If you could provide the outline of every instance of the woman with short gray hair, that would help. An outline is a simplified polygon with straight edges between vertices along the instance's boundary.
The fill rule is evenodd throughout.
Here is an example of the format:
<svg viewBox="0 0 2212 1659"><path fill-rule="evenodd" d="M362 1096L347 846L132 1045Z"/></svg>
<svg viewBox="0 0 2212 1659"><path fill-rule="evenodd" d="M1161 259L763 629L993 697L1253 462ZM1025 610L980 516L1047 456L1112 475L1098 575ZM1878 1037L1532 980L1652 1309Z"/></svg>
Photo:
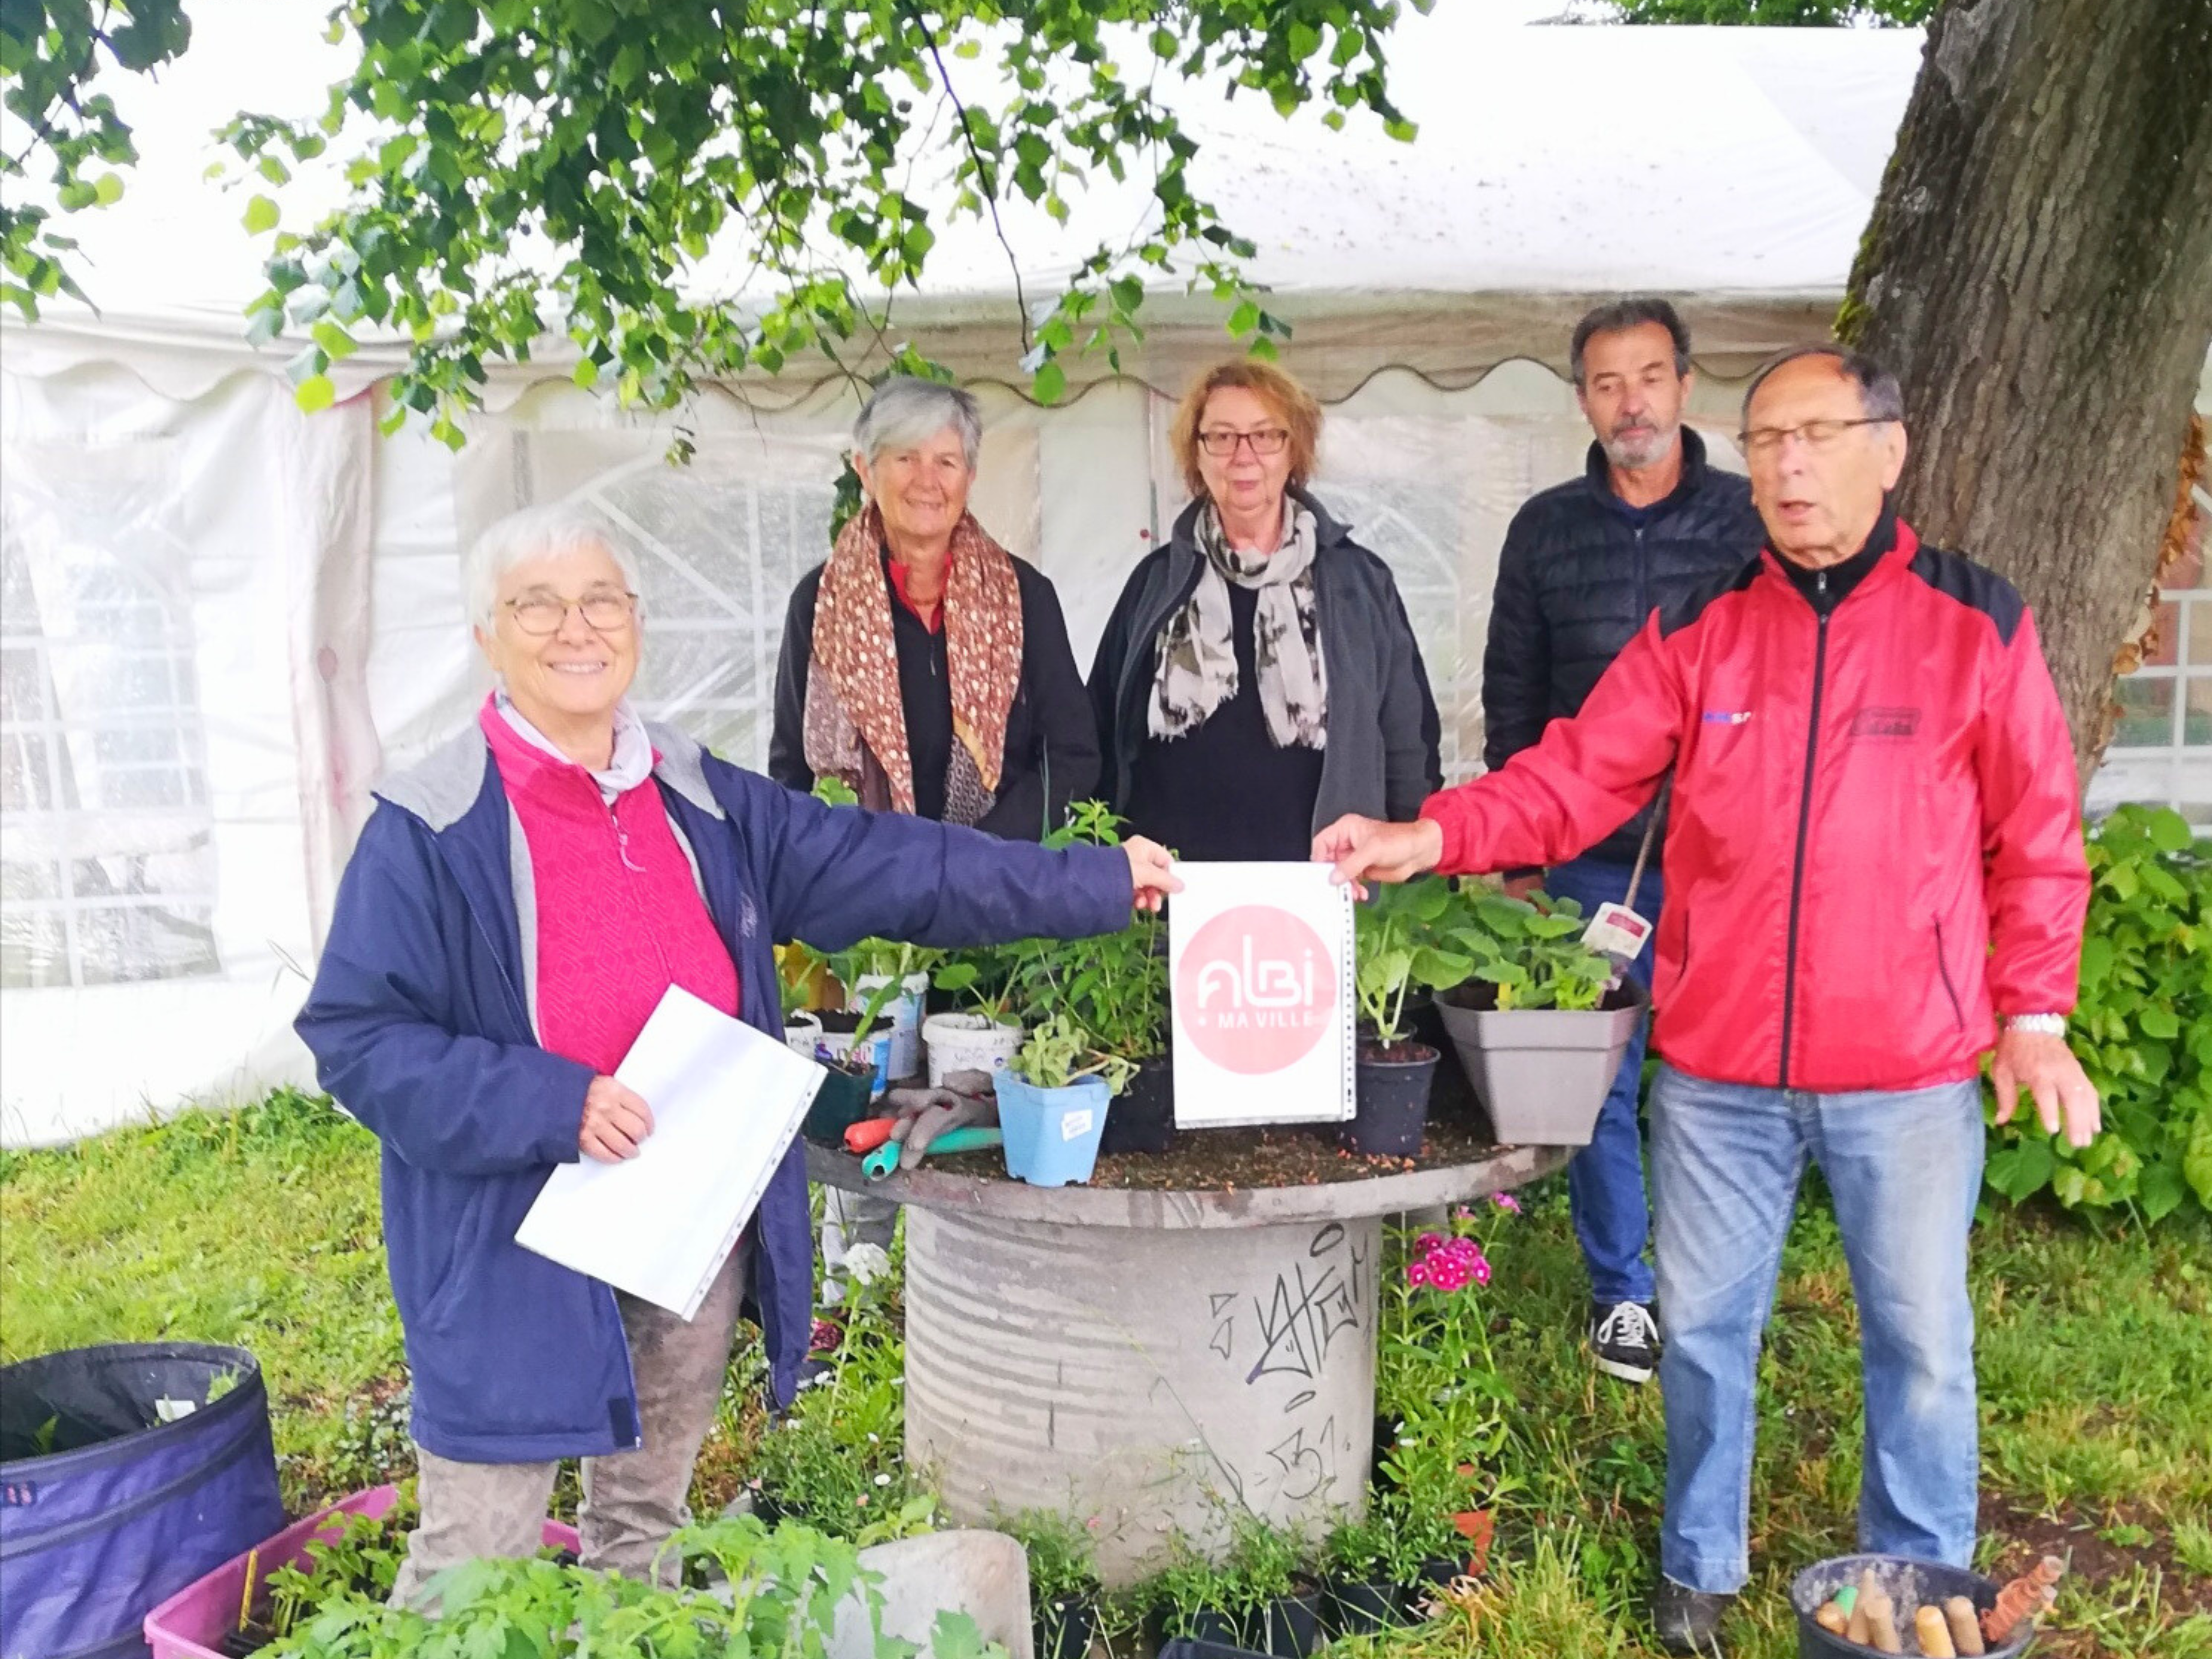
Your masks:
<svg viewBox="0 0 2212 1659"><path fill-rule="evenodd" d="M969 391L917 378L890 378L868 399L855 424L854 462L867 501L839 535L829 561L801 580L790 599L778 676L769 773L786 786L809 789L821 775L842 777L868 806L975 826L1000 836L1035 841L1059 824L1070 801L1089 796L1098 777L1097 736L1053 583L994 541L967 509L982 436L979 406Z"/></svg>
<svg viewBox="0 0 2212 1659"><path fill-rule="evenodd" d="M1175 884L1163 850L1136 840L1120 848L1009 847L965 830L821 804L720 760L678 728L647 724L629 702L644 641L635 559L608 526L574 508L551 507L507 519L485 533L466 564L469 620L497 685L469 727L416 765L386 779L346 868L313 988L296 1024L325 1088L383 1141L382 1214L387 1261L410 1362L421 1516L394 1593L407 1601L459 1561L533 1553L561 1458L584 1460L579 1525L584 1565L642 1577L684 1519L693 1463L716 1413L743 1299L758 1314L772 1405L789 1406L810 1344L812 1280L803 1150L787 1147L739 1242L689 1321L522 1248L516 1230L556 1165L632 1158L654 1133L653 1104L615 1076L653 1011L677 988L775 1038L781 1030L773 940L883 936L938 947L1114 931Z"/></svg>

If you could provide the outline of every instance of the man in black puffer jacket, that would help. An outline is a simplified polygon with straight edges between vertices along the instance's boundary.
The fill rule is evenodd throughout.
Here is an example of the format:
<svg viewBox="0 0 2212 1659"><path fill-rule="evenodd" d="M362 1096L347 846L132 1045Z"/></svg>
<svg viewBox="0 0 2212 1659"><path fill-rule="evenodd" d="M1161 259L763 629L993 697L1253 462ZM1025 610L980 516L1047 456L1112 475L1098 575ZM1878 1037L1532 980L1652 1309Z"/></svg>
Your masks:
<svg viewBox="0 0 2212 1659"><path fill-rule="evenodd" d="M1483 668L1486 766L1493 770L1538 740L1550 720L1572 715L1653 609L1676 603L1717 574L1735 571L1756 556L1765 534L1744 477L1709 467L1702 439L1681 422L1692 379L1688 331L1667 301L1629 298L1589 312L1573 332L1570 360L1578 402L1595 433L1584 476L1535 495L1516 514L1502 549ZM1599 1369L1632 1383L1647 1380L1658 1358L1653 1272L1643 1255L1650 1229L1637 1106L1644 1038L1638 1030L1588 1145L1568 1169L1572 1213L1593 1287L1589 1340ZM1664 813L1663 799L1596 848L1549 872L1512 872L1507 890L1517 896L1534 887L1578 901L1586 914L1624 897L1653 812ZM1638 892L1635 910L1656 922L1662 896L1657 854L1661 823ZM1630 968L1648 987L1649 945Z"/></svg>

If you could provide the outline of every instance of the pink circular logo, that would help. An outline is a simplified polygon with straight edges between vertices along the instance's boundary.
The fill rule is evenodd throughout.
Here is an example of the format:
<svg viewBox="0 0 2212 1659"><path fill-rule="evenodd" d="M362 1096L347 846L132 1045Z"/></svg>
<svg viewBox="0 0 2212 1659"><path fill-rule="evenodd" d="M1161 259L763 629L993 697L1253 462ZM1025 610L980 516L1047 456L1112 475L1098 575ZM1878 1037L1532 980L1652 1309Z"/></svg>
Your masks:
<svg viewBox="0 0 2212 1659"><path fill-rule="evenodd" d="M1248 1075L1275 1072L1295 1063L1313 1049L1334 1019L1340 994L1334 965L1324 943L1311 927L1286 911L1264 905L1244 905L1226 911L1200 927L1182 956L1174 991L1176 1016L1201 1053L1228 1071Z"/></svg>

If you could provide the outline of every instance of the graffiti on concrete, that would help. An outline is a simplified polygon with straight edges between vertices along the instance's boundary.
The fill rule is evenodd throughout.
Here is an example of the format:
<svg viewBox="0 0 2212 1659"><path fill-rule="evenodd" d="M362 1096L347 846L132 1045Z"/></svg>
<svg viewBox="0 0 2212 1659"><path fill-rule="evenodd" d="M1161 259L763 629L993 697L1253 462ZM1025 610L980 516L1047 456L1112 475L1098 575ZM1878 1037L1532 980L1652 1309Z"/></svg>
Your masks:
<svg viewBox="0 0 2212 1659"><path fill-rule="evenodd" d="M1208 1346L1224 1361L1237 1359L1240 1321L1245 1324L1244 1352L1255 1355L1243 1379L1249 1386L1268 1376L1287 1375L1316 1381L1325 1368L1332 1346L1349 1332L1356 1340L1369 1328L1372 1266L1368 1251L1339 1223L1318 1227L1309 1243L1305 1259L1277 1273L1269 1286L1245 1296L1234 1291L1209 1292L1210 1312L1214 1322ZM1315 1396L1306 1390L1284 1408L1293 1413Z"/></svg>
<svg viewBox="0 0 2212 1659"><path fill-rule="evenodd" d="M1293 1503L1303 1502L1328 1488L1335 1480L1337 1443L1334 1417L1330 1417L1316 1432L1302 1426L1294 1430L1291 1436L1268 1449L1267 1455L1281 1472L1277 1486L1281 1496Z"/></svg>

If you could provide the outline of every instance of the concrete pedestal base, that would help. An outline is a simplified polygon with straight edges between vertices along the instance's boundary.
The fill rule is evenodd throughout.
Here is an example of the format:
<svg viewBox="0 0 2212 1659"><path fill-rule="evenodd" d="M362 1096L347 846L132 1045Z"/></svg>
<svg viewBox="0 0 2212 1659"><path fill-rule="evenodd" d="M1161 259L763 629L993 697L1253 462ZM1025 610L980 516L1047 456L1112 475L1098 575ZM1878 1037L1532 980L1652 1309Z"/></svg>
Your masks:
<svg viewBox="0 0 2212 1659"><path fill-rule="evenodd" d="M1370 1218L1202 1232L1069 1227L911 1209L907 1231L907 1445L909 1462L934 1474L951 1517L969 1525L1030 1510L1054 1510L1094 1523L1100 1570L1109 1587L1132 1583L1154 1567L1174 1532L1203 1544L1223 1540L1229 1515L1247 1509L1277 1526L1322 1535L1339 1516L1364 1513L1374 1414L1379 1220Z"/></svg>
<svg viewBox="0 0 2212 1659"><path fill-rule="evenodd" d="M1335 1517L1363 1514L1371 1461L1382 1217L1481 1199L1564 1166L1566 1149L1498 1148L1471 1161L1337 1182L1262 1188L1043 1188L927 1166L871 1185L848 1153L810 1145L807 1168L815 1181L907 1205L906 1433L908 1460L937 1483L951 1519L975 1526L1036 1509L1059 1511L1091 1528L1101 1577L1116 1589L1145 1577L1177 1533L1202 1548L1224 1542L1229 1515L1247 1509L1278 1526L1324 1531Z"/></svg>

